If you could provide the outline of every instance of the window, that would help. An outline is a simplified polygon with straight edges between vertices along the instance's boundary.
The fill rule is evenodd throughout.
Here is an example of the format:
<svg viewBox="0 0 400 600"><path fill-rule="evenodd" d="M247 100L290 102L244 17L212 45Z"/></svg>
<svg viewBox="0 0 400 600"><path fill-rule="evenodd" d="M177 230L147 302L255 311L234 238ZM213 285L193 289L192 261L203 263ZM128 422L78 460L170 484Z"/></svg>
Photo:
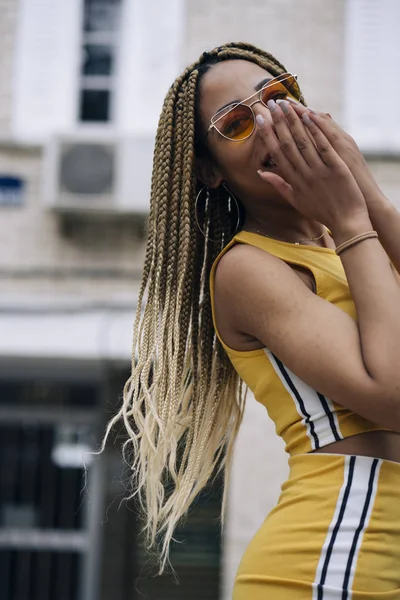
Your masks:
<svg viewBox="0 0 400 600"><path fill-rule="evenodd" d="M98 464L90 465L89 451L94 447L101 389L96 382L86 383L35 379L21 381L0 379L0 567L2 600L52 599L63 600L91 600L90 590L98 573L88 569L89 561L93 560L100 522L90 522L89 509L93 513L101 500L95 492L99 489L96 481ZM82 491L92 485L90 506L88 493Z"/></svg>
<svg viewBox="0 0 400 600"><path fill-rule="evenodd" d="M84 122L107 122L113 120L113 100L116 84L115 69L117 45L120 29L121 0L84 0L81 72L79 107L79 121Z"/></svg>
<svg viewBox="0 0 400 600"><path fill-rule="evenodd" d="M117 129L128 135L154 137L161 107L168 88L184 66L185 0L110 0L19 0L14 65L11 131L16 139L42 144L55 135L66 132L77 132L85 128Z"/></svg>
<svg viewBox="0 0 400 600"><path fill-rule="evenodd" d="M400 95L400 80L398 76L398 70L400 62L400 37L397 32L400 21L400 2L396 0L347 0L346 7L345 38L345 67L346 75L344 85L345 94L344 101L346 128L355 139L364 152L378 154L400 154L400 112L396 110L396 102Z"/></svg>

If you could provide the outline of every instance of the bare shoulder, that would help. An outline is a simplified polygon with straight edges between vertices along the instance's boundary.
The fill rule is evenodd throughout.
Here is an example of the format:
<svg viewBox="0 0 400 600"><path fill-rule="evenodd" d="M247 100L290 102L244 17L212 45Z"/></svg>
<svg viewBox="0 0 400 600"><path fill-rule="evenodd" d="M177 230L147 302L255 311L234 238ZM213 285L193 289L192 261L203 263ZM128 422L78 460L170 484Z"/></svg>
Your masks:
<svg viewBox="0 0 400 600"><path fill-rule="evenodd" d="M259 338L249 329L248 322L249 314L262 316L269 303L279 302L279 296L294 295L297 286L307 287L313 290L313 283L311 275L303 271L295 271L280 259L257 247L245 244L237 244L221 257L216 269L215 278L215 315L219 333L226 344L236 350L246 351L264 347Z"/></svg>
<svg viewBox="0 0 400 600"><path fill-rule="evenodd" d="M228 250L221 258L217 266L216 274L219 278L224 277L229 277L232 271L234 272L238 269L248 272L248 268L255 260L258 265L269 266L284 264L280 259L260 248L249 244L238 243Z"/></svg>
<svg viewBox="0 0 400 600"><path fill-rule="evenodd" d="M238 269L246 273L249 265L254 260L261 264L265 265L270 262L273 263L277 263L279 259L259 248L248 244L239 243L230 248L221 258L218 263L216 270L216 280L223 281L229 280L233 274L237 273Z"/></svg>
<svg viewBox="0 0 400 600"><path fill-rule="evenodd" d="M222 258L216 270L215 287L215 315L218 328L222 338L228 346L239 350L267 348L291 371L314 390L375 423L390 428L393 420L393 396L382 397L381 389L372 379L366 370L361 349L360 336L357 321L335 304L312 292L288 264L258 248L246 245L233 246Z"/></svg>
<svg viewBox="0 0 400 600"><path fill-rule="evenodd" d="M215 296L228 301L234 301L235 306L241 298L253 296L255 289L262 288L264 301L269 295L271 299L282 293L286 293L291 287L305 284L311 291L313 287L310 276L306 273L306 269L290 266L280 259L257 247L246 244L236 244L226 254L222 256L217 266L215 276Z"/></svg>

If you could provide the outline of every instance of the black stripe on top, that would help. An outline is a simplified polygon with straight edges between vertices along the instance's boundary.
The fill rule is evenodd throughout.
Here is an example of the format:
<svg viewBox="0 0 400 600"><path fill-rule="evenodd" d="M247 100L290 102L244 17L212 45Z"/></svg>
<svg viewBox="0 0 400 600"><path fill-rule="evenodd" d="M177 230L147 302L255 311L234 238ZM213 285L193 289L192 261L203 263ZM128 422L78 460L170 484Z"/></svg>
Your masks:
<svg viewBox="0 0 400 600"><path fill-rule="evenodd" d="M379 459L374 459L373 463L372 463L367 492L364 505L359 524L355 532L347 563L343 585L342 600L348 600L349 591L348 588L352 565L354 558L359 538L360 535L365 525L366 518L371 500L373 489L376 471L378 465Z"/></svg>
<svg viewBox="0 0 400 600"><path fill-rule="evenodd" d="M336 538L338 534L344 515L350 493L352 483L354 474L354 470L356 457L351 455L350 460L347 482L340 509L336 524L335 524L328 547L321 575L320 581L317 587L318 591L318 600L323 600L324 587L323 589L326 578L329 564Z"/></svg>
<svg viewBox="0 0 400 600"><path fill-rule="evenodd" d="M296 398L299 404L301 412L305 418L305 422L309 425L311 434L314 440L315 445L315 449L320 449L320 444L319 439L316 433L314 424L311 420L311 416L306 410L304 402L297 389L293 383L282 362L273 354L272 355L275 361L287 384Z"/></svg>
<svg viewBox="0 0 400 600"><path fill-rule="evenodd" d="M323 408L328 418L335 441L341 440L342 438L339 434L337 430L333 415L324 396L318 392L317 393L317 394L321 402Z"/></svg>

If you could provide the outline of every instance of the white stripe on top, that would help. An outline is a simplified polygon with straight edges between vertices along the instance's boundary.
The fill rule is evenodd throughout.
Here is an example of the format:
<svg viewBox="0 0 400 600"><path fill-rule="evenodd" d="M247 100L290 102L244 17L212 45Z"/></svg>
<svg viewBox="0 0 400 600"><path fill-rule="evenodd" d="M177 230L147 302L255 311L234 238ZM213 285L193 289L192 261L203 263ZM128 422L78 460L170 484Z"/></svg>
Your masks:
<svg viewBox="0 0 400 600"><path fill-rule="evenodd" d="M352 600L352 589L358 557L364 534L368 526L376 495L380 470L382 462L380 459L361 456L346 456L344 464L344 477L343 484L340 490L335 510L320 557L316 572L312 600Z"/></svg>
<svg viewBox="0 0 400 600"><path fill-rule="evenodd" d="M344 437L341 431L334 405L329 399L317 392L298 377L292 372L271 352L267 348L263 348L281 382L291 397L298 413L302 418L302 424L304 425L306 434L310 439L312 451L341 439Z"/></svg>

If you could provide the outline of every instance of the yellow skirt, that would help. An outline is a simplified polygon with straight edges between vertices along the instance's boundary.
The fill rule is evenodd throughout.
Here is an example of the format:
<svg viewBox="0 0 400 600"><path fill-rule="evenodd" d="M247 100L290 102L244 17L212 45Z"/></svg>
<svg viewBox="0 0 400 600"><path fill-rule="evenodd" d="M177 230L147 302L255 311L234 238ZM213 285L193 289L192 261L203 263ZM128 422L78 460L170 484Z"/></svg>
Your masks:
<svg viewBox="0 0 400 600"><path fill-rule="evenodd" d="M283 485L277 506L271 511L245 551L235 581L233 600L400 600L400 464L382 459L334 454L302 454L289 458L290 477Z"/></svg>

